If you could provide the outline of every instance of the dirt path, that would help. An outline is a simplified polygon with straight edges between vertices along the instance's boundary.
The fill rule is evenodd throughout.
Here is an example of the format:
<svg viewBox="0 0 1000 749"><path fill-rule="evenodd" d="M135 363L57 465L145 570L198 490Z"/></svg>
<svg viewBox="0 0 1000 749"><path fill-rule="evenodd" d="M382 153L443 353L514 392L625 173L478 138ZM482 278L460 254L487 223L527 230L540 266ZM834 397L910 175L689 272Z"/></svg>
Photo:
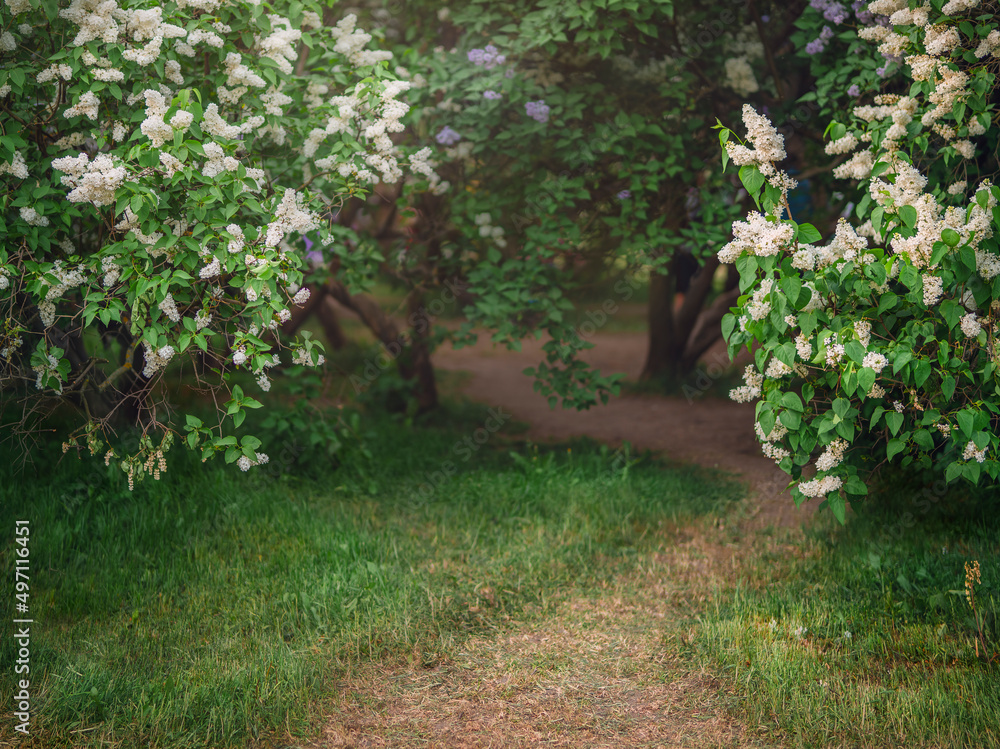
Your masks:
<svg viewBox="0 0 1000 749"><path fill-rule="evenodd" d="M690 400L682 397L624 396L584 412L549 407L545 399L533 391L533 380L521 374L523 369L544 360L540 341L525 341L521 353L493 346L484 335L476 346L457 350L445 348L436 353L433 361L438 368L468 372L472 375L462 392L471 399L509 410L517 419L530 424L529 437L538 440L557 440L584 435L616 447L626 440L638 449L649 449L670 460L691 462L735 473L748 483L753 494L750 527L759 529L768 525L797 527L813 513L815 503L796 509L787 490L788 478L772 461L762 455L753 431L754 406L711 397ZM596 347L585 352L583 358L606 373L625 372L629 379L637 379L643 366L647 340L644 333L597 334L591 338ZM709 353L710 361L726 361L723 350Z"/></svg>
<svg viewBox="0 0 1000 749"><path fill-rule="evenodd" d="M436 747L443 749L524 748L544 746L595 749L745 747L773 746L763 735L731 718L732 694L711 674L691 673L679 656L694 612L711 603L713 591L728 589L740 572L740 545L729 543L710 517L688 528L684 540L667 540L599 594L569 601L550 615L493 636L473 638L444 660L425 667L417 654L411 664L372 664L339 685L337 704L315 748ZM750 485L752 508L741 525L746 532L769 526L797 526L812 514L812 508L796 509L785 489L787 477L762 455L753 435L753 408L713 397L697 400L651 396L626 396L585 412L550 409L521 370L542 360L540 342L525 342L521 353L498 349L483 340L473 348L439 351L433 359L438 368L471 373L462 394L490 406L503 408L530 425L529 437L540 441L586 436L617 446L626 439L636 448L653 450L668 459L694 462L736 473ZM646 342L643 334L599 334L586 358L605 372L624 371L632 379L641 371ZM777 540L750 532L741 543L775 544Z"/></svg>
<svg viewBox="0 0 1000 749"><path fill-rule="evenodd" d="M775 746L764 731L754 731L730 717L734 698L727 685L711 674L689 670L680 657L694 612L712 604L713 591L726 586L738 564L734 548L721 544L708 521L699 534L637 560L637 566L594 596L567 601L549 616L498 634L471 639L446 660L424 668L418 654L412 665L372 664L339 685L337 705L315 749L375 749L429 747L436 749L531 749L544 746L571 749L704 749L724 747L763 749Z"/></svg>

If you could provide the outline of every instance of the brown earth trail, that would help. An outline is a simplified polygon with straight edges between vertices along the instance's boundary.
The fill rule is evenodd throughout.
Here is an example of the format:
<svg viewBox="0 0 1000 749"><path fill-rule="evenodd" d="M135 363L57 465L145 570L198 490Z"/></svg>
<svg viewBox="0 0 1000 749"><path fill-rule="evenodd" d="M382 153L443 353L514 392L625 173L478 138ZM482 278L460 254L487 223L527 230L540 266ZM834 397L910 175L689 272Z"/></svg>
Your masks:
<svg viewBox="0 0 1000 749"><path fill-rule="evenodd" d="M592 749L750 747L777 747L774 726L746 726L733 717L733 688L710 674L690 670L680 655L685 639L695 636L686 623L692 611L722 595L742 573L740 548L744 544L780 545L777 535L752 532L767 526L796 527L813 515L814 505L796 509L786 489L787 476L761 454L753 432L753 407L715 398L624 396L585 412L550 408L521 370L542 361L541 341L525 341L519 353L495 347L484 338L475 347L441 350L433 357L436 368L470 373L461 391L468 398L506 411L529 425L528 437L540 441L586 436L616 446L625 441L672 461L689 461L736 474L750 485L749 512L743 513L739 543L732 543L712 518L701 519L592 596L567 601L545 616L490 635L472 638L449 655L430 658L416 652L409 663L371 663L338 683L338 697L321 735L311 747L377 747L462 749L560 747ZM596 346L583 356L605 372L623 371L632 379L641 371L647 338L642 333L594 335Z"/></svg>
<svg viewBox="0 0 1000 749"><path fill-rule="evenodd" d="M543 361L542 341L525 340L519 353L492 344L484 334L475 346L454 350L446 347L434 355L434 365L441 369L468 372L471 376L462 393L470 399L510 411L515 418L530 425L528 436L540 442L586 436L616 447L626 440L639 450L650 450L669 460L691 462L737 474L750 485L751 527L760 528L768 525L797 527L812 515L817 501L796 508L787 489L788 476L762 454L753 429L754 406L713 397L695 398L636 395L616 397L604 405L580 412L559 407L551 410L545 398L533 390L533 379L522 374L523 369ZM645 333L597 333L588 339L596 345L581 356L604 373L623 372L633 381L640 375L648 342ZM715 362L727 361L724 350L711 350L705 359Z"/></svg>

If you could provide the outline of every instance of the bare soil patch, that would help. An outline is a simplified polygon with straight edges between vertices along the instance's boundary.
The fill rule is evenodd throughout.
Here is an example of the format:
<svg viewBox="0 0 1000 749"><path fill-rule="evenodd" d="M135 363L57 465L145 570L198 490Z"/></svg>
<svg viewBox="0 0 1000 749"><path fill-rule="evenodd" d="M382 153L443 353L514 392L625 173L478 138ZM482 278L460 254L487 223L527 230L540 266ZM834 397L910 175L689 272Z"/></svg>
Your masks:
<svg viewBox="0 0 1000 749"><path fill-rule="evenodd" d="M556 441L584 435L616 447L626 440L639 450L650 450L671 461L690 462L734 473L747 482L752 494L746 528L755 529L768 526L797 527L812 516L818 501L796 508L787 489L788 477L771 460L762 455L754 434L754 406L711 397L695 399L649 395L626 395L583 412L560 408L550 409L547 400L533 390L533 380L522 374L523 370L544 360L543 341L524 340L520 353L493 345L484 334L475 346L458 349L442 348L433 357L436 368L470 372L462 394L471 399L508 410L515 418L531 425L527 437L540 441ZM596 345L581 356L604 373L623 372L631 379L638 379L643 366L647 343L646 333L597 333L588 339ZM712 362L721 361L725 351L710 351L707 357Z"/></svg>

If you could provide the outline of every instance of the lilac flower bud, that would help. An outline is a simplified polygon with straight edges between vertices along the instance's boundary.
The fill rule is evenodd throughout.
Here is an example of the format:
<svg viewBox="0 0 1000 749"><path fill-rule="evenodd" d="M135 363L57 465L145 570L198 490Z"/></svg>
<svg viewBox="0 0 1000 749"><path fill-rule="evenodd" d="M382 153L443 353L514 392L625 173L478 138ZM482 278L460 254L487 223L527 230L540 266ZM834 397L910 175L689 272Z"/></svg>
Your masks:
<svg viewBox="0 0 1000 749"><path fill-rule="evenodd" d="M502 94L499 93L493 90L486 90L483 94L484 98L491 100L497 100L502 98Z"/></svg>

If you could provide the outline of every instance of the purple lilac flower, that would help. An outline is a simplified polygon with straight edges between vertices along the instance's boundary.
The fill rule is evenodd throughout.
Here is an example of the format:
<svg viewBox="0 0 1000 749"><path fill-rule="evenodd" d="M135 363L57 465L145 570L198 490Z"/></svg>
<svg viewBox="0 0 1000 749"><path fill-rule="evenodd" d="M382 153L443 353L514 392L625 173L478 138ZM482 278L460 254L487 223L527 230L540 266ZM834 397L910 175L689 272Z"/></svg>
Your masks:
<svg viewBox="0 0 1000 749"><path fill-rule="evenodd" d="M888 62L886 65L878 68L876 68L875 72L880 78L884 78L887 74Z"/></svg>
<svg viewBox="0 0 1000 749"><path fill-rule="evenodd" d="M852 97L857 97L861 95L861 90L859 85L855 83L850 86L847 91L848 95Z"/></svg>
<svg viewBox="0 0 1000 749"><path fill-rule="evenodd" d="M525 105L526 114L534 119L538 122L543 123L547 122L549 118L550 107L545 104L544 100L540 100L536 102L527 102Z"/></svg>
<svg viewBox="0 0 1000 749"><path fill-rule="evenodd" d="M831 3L824 13L824 18L829 21L835 24L843 23L849 16L849 11L842 5L838 3Z"/></svg>
<svg viewBox="0 0 1000 749"><path fill-rule="evenodd" d="M514 69L512 68L508 68L505 72L505 78L509 78L507 79L513 78L514 74Z"/></svg>
<svg viewBox="0 0 1000 749"><path fill-rule="evenodd" d="M491 100L497 100L502 98L502 94L493 90L486 90L483 94L484 98Z"/></svg>
<svg viewBox="0 0 1000 749"><path fill-rule="evenodd" d="M765 14L760 17L761 22L764 23L769 23L770 19L770 16Z"/></svg>
<svg viewBox="0 0 1000 749"><path fill-rule="evenodd" d="M824 26L820 34L819 38L825 41L828 40L834 36L833 30L828 26Z"/></svg>
<svg viewBox="0 0 1000 749"><path fill-rule="evenodd" d="M814 55L820 52L822 52L825 47L825 41L821 38L817 38L810 42L805 47L805 52L809 55Z"/></svg>
<svg viewBox="0 0 1000 749"><path fill-rule="evenodd" d="M450 146L458 142L462 138L458 133L448 126L446 126L435 136L435 140L441 145Z"/></svg>
<svg viewBox="0 0 1000 749"><path fill-rule="evenodd" d="M632 194L629 190L625 189L620 191L616 194L616 198L620 200L626 200L631 198Z"/></svg>
<svg viewBox="0 0 1000 749"><path fill-rule="evenodd" d="M468 52L468 60L478 66L483 66L488 70L503 64L506 60L506 56L498 53L498 49L492 45L488 45L483 49L473 49Z"/></svg>

